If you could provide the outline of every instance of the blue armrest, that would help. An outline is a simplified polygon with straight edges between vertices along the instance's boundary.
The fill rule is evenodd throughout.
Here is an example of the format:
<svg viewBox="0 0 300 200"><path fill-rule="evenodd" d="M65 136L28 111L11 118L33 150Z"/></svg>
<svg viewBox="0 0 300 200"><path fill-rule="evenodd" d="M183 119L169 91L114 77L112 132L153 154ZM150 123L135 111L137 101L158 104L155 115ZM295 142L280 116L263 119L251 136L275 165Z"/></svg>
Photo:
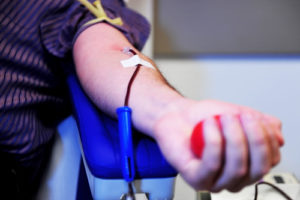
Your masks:
<svg viewBox="0 0 300 200"><path fill-rule="evenodd" d="M86 163L93 175L99 178L108 179L123 179L122 173L118 129L117 120L110 117L97 109L84 93L77 79L74 75L70 75L67 80L70 91L70 95L73 106L74 115L76 119L80 134L80 137ZM177 172L167 163L157 145L153 139L141 133L134 130L133 132L134 160L136 172L136 178L154 178L171 177L176 176Z"/></svg>

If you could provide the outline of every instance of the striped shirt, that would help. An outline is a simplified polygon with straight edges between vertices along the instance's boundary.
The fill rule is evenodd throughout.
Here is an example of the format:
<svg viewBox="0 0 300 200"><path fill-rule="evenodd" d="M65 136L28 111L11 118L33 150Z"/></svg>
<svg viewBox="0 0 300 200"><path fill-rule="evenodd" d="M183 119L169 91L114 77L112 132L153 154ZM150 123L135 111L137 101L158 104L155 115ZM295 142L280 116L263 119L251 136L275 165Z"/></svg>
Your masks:
<svg viewBox="0 0 300 200"><path fill-rule="evenodd" d="M31 159L54 135L58 122L69 113L69 106L65 83L65 78L68 73L73 70L73 65L67 61L71 54L73 44L76 37L85 29L81 26L95 17L75 0L2 0L0 4L0 151L12 154L21 162ZM102 4L107 15L112 18L121 17L124 24L121 26L116 26L136 48L141 49L147 39L149 32L149 25L145 19L140 15L125 7L125 4L120 0L102 0Z"/></svg>

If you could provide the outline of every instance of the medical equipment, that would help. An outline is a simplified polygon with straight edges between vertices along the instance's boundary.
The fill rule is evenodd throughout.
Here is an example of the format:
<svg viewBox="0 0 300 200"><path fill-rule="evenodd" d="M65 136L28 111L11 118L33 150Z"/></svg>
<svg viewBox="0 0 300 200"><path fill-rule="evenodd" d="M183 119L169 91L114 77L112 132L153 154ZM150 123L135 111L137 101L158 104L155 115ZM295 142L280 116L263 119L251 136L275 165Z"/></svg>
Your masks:
<svg viewBox="0 0 300 200"><path fill-rule="evenodd" d="M300 184L294 175L290 173L275 172L271 172L264 176L262 180L255 184L250 185L242 189L241 191L233 193L225 190L218 193L211 193L209 198L201 198L201 200L211 199L212 200L254 200L258 199L265 200L286 200L290 199L295 200L300 200Z"/></svg>
<svg viewBox="0 0 300 200"><path fill-rule="evenodd" d="M135 176L134 161L133 148L132 141L131 120L131 108L127 106L123 106L125 107L120 107L117 109L118 121L119 128L120 146L121 151L122 171L124 179L128 182L128 194L126 195L126 199L130 199L135 200L133 189L132 182L133 181Z"/></svg>
<svg viewBox="0 0 300 200"><path fill-rule="evenodd" d="M135 174L134 163L133 147L132 143L131 120L131 109L132 108L128 107L131 88L133 82L139 70L142 65L142 61L147 64L148 62L144 61L138 57L137 53L133 49L129 48L124 48L123 51L125 53L131 53L134 57L138 58L137 62L132 63L131 59L121 62L121 63L125 68L124 63L125 62L130 65L136 65L136 68L128 83L126 94L123 107L119 107L117 110L119 129L120 145L121 149L122 165L122 170L124 179L128 182L128 192L125 196L126 200L135 200L135 197L132 182L134 179Z"/></svg>
<svg viewBox="0 0 300 200"><path fill-rule="evenodd" d="M72 102L74 116L76 120L79 132L81 147L81 152L85 169L87 175L89 186L93 199L98 200L113 200L120 199L124 194L128 194L128 185L124 178L122 171L121 151L117 120L110 117L97 108L85 94L79 83L78 78L74 75L70 75L67 80L70 91L71 102ZM136 186L133 189L135 193L146 193L148 199L161 199L172 200L174 193L174 184L177 173L169 164L165 159L155 141L151 138L133 129L132 132L132 148L134 156L134 161L135 179L132 183Z"/></svg>

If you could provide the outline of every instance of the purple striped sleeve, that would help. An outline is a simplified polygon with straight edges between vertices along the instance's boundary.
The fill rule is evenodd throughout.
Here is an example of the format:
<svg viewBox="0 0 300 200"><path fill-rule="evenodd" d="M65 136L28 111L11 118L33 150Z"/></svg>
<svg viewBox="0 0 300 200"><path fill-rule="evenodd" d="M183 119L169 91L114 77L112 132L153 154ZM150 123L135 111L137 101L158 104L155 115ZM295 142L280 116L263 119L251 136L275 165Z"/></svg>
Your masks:
<svg viewBox="0 0 300 200"><path fill-rule="evenodd" d="M89 26L83 26L85 23L95 18L86 8L76 1L69 1L69 3L59 10L55 10L47 13L40 26L41 37L44 47L53 55L60 57L64 57L72 48L74 42L79 34ZM123 24L122 26L112 25L123 33L132 45L141 50L147 40L150 30L150 25L144 17L128 8L125 5L121 0L102 0L102 5L108 17L112 18L121 17Z"/></svg>

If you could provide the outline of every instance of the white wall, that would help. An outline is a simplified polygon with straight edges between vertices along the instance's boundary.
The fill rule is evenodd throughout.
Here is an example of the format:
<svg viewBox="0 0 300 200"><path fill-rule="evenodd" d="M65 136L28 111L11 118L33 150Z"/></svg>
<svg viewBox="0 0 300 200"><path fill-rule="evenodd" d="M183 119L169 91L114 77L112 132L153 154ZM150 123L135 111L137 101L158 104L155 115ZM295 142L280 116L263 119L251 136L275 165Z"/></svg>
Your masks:
<svg viewBox="0 0 300 200"><path fill-rule="evenodd" d="M227 53L300 53L300 25L299 21L300 17L300 0L294 0L224 0L155 0L155 7L155 55L161 55L188 54ZM138 0L142 2L148 0Z"/></svg>
<svg viewBox="0 0 300 200"><path fill-rule="evenodd" d="M141 14L147 19L151 26L151 32L149 37L144 47L142 52L149 57L153 57L153 35L154 31L153 30L153 25L154 11L153 13L154 5L154 0L127 0L127 6L131 8Z"/></svg>
<svg viewBox="0 0 300 200"><path fill-rule="evenodd" d="M158 59L156 62L163 73L167 78L171 84L186 96L198 100L211 98L253 107L259 110L276 116L282 120L283 124L283 130L285 141L285 145L281 150L282 156L282 160L280 164L272 170L277 171L286 171L294 173L300 181L300 157L298 152L300 152L300 58L295 58L291 59L285 58L247 58L220 58L214 59L197 59L191 60L173 59ZM183 186L179 183L181 188L178 189L190 193L191 191L187 186Z"/></svg>

